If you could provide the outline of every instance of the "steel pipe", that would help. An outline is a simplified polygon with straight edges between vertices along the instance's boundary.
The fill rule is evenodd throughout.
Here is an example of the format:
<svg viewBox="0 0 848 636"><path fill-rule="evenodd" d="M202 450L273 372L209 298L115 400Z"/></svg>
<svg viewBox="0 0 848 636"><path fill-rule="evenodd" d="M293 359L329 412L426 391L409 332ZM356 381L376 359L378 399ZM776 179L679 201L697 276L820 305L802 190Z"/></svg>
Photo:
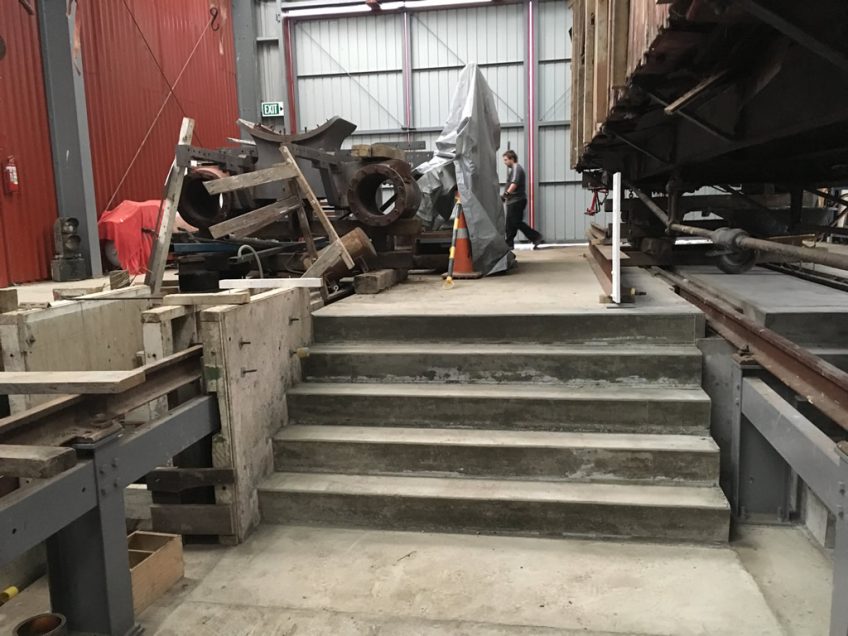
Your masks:
<svg viewBox="0 0 848 636"><path fill-rule="evenodd" d="M848 255L835 253L819 249L784 244L748 236L743 230L728 228L721 228L714 231L678 223L671 223L668 215L647 195L631 184L627 184L631 191L665 224L669 230L683 234L705 238L720 246L736 250L751 250L764 252L802 261L848 270Z"/></svg>

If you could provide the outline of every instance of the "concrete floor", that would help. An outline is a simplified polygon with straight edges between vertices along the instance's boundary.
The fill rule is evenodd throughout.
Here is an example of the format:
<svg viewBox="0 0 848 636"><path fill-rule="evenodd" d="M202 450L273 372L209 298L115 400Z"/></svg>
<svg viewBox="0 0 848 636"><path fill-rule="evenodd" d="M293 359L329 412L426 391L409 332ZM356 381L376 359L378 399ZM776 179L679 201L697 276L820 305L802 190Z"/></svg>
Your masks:
<svg viewBox="0 0 848 636"><path fill-rule="evenodd" d="M376 295L355 295L320 310L321 315L350 316L362 315L455 314L530 314L565 313L589 309L602 312L608 306L600 304L601 287L583 256L586 246L550 247L534 251L519 250L517 254L518 267L508 273L477 280L456 280L454 288L445 291L440 277L429 275L413 275L403 284ZM661 308L665 311L692 312L692 307L671 291L669 286L642 269L624 268L624 283L647 293L637 298L634 307L615 311L635 311L647 308Z"/></svg>
<svg viewBox="0 0 848 636"><path fill-rule="evenodd" d="M175 636L192 633L226 636L271 635L467 635L472 636L565 635L773 635L812 636L826 633L830 601L830 562L798 528L743 526L738 540L727 547L712 547L291 527L262 526L246 543L238 547L186 546L186 578L139 617L147 635ZM42 581L0 609L0 629L4 634L17 621L46 607L46 585Z"/></svg>
<svg viewBox="0 0 848 636"><path fill-rule="evenodd" d="M186 577L138 618L148 634L171 636L198 633L223 636L284 635L476 636L583 635L605 636L768 635L811 636L827 633L830 604L831 561L797 527L741 526L735 541L725 547L632 543L271 526L263 526L241 547L186 546ZM377 296L354 296L320 311L339 315L473 312L477 313L607 311L598 301L600 288L582 256L583 247L520 251L517 272L478 281L458 281L454 290L444 291L438 277L412 277L409 282ZM637 298L636 307L662 307L670 311L690 312L692 308L644 271L627 271L627 281L648 293ZM43 580L0 608L0 633L7 633L17 621L48 608L47 591Z"/></svg>

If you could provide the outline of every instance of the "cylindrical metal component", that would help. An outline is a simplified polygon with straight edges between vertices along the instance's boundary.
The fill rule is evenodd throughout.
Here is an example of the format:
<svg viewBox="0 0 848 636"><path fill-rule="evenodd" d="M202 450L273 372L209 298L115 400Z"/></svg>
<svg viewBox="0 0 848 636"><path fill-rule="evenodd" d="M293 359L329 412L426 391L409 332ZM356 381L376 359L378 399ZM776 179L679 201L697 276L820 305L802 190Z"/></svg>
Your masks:
<svg viewBox="0 0 848 636"><path fill-rule="evenodd" d="M411 218L417 213L421 200L421 191L411 172L410 164L400 160L390 160L382 162L367 164L355 172L348 189L348 203L356 218L364 224L375 227L385 227L400 218ZM393 195L384 203L379 203L378 196L385 183L393 188Z"/></svg>
<svg viewBox="0 0 848 636"><path fill-rule="evenodd" d="M228 176L225 172L214 166L200 166L189 170L185 177L178 206L178 211L184 220L201 230L206 230L211 226L226 220L231 206L232 197L230 193L219 195L210 195L206 190L203 183Z"/></svg>
<svg viewBox="0 0 848 636"><path fill-rule="evenodd" d="M724 228L714 231L677 223L669 224L669 216L652 199L631 185L630 188L651 211L666 224L669 229L676 232L710 239L718 245L732 249L743 250L754 250L782 256L804 262L808 262L848 270L848 255L842 254L800 246L790 245L767 240L750 237L742 230L737 230L730 228Z"/></svg>
<svg viewBox="0 0 848 636"><path fill-rule="evenodd" d="M25 620L17 625L12 632L14 636L68 636L67 619L62 614L54 613L45 613L37 615Z"/></svg>

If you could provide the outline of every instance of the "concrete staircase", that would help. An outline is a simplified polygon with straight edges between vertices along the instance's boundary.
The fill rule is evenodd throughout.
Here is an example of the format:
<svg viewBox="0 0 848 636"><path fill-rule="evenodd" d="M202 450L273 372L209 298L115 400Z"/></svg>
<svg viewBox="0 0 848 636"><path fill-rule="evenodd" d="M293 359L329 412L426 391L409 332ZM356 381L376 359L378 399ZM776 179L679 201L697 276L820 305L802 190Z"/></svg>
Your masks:
<svg viewBox="0 0 848 636"><path fill-rule="evenodd" d="M709 435L710 400L700 388L701 356L693 341L703 328L699 318L688 312L644 314L606 312L462 319L455 317L315 317L316 342L305 365L306 381L289 392L290 424L273 439L276 471L259 492L264 522L499 534L608 537L717 543L728 540L729 508L718 486L719 450Z"/></svg>

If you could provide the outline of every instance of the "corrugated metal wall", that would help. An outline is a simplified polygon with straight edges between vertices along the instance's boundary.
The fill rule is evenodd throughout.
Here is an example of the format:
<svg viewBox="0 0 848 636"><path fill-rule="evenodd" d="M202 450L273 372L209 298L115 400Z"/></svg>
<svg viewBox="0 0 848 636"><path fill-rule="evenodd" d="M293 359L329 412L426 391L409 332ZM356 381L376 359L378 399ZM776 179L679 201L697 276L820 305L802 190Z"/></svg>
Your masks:
<svg viewBox="0 0 848 636"><path fill-rule="evenodd" d="M21 186L17 193L7 194L0 187L0 286L49 278L49 263L52 256L52 226L57 216L54 179L39 41L37 17L28 15L19 2L0 2L0 35L5 43L6 53L0 61L0 166L10 155L15 157Z"/></svg>
<svg viewBox="0 0 848 636"><path fill-rule="evenodd" d="M581 187L580 175L569 166L571 89L571 39L568 32L571 27L571 9L562 1L540 2L538 9L537 79L538 162L537 169L537 226L548 237L569 241L584 240L586 228L593 219L585 214L592 196ZM602 213L593 218L597 224L606 224L605 215Z"/></svg>
<svg viewBox="0 0 848 636"><path fill-rule="evenodd" d="M431 149L446 116L457 76L467 62L478 62L493 91L502 125L501 150L514 149L526 167L528 163L528 14L526 1L478 7L415 11L409 13L411 95L408 114L405 110L403 64L403 17L400 13L296 21L292 30L292 49L296 76L294 102L299 128L317 126L333 115L343 116L359 125L355 143L423 139ZM538 125L536 152L536 224L549 241L584 241L587 218L584 213L590 198L580 185L579 176L568 168L567 148L570 111L570 11L565 0L535 1L538 36L535 46L536 76L535 120ZM275 0L263 0L257 5L262 100L283 100L286 88L284 58L280 50L281 29ZM506 172L498 158L501 180Z"/></svg>
<svg viewBox="0 0 848 636"><path fill-rule="evenodd" d="M228 136L238 136L236 121L238 117L232 27L230 20L230 0L97 0L79 3L78 17L81 21L81 35L97 206L99 214L125 199L142 200L159 197L173 156L182 117L186 115L196 119L195 144L211 147L226 145ZM214 7L220 12L214 21L209 10Z"/></svg>

